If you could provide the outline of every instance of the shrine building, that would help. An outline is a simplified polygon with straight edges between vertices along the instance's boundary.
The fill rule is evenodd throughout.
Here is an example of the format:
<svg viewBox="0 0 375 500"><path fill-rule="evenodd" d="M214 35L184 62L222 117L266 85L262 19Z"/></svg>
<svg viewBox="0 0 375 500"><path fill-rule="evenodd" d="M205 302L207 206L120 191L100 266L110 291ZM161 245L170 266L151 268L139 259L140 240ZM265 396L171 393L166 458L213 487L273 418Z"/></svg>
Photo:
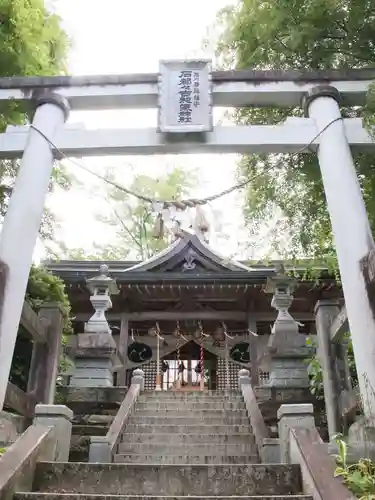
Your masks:
<svg viewBox="0 0 375 500"><path fill-rule="evenodd" d="M229 260L217 254L198 236L184 231L180 238L163 251L143 262L121 261L102 262L92 261L61 261L48 263L47 268L64 281L72 307L74 335L70 340L70 348L76 358L76 366L68 384L78 386L129 386L132 372L136 367L145 371L145 390L155 390L158 372L161 390L198 390L203 377L205 389L215 390L236 389L239 369L246 368L250 370L253 386L269 384L269 373L261 364L278 312L271 305L272 295L267 288L268 281L277 274L277 265L246 264ZM105 314L115 345L115 352L108 360L102 351L96 365L92 353L89 362L79 364L79 335L85 332L85 325L94 314L88 282L94 282L103 263L108 266L108 278L115 280L116 290L110 294L112 305ZM304 281L305 268L294 268L293 300L288 312L298 324L298 338L316 335L314 305L321 299L341 300L342 290L324 267L318 270L321 277L318 282ZM204 372L202 376L201 363L203 359Z"/></svg>

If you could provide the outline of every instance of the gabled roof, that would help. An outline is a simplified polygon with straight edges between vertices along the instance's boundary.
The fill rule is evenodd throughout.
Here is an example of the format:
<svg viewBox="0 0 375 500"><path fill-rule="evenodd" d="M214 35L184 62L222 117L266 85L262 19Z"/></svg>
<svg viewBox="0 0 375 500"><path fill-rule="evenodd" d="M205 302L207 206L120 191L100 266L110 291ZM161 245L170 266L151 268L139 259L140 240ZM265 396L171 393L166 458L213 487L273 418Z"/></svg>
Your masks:
<svg viewBox="0 0 375 500"><path fill-rule="evenodd" d="M237 271L250 272L251 268L238 262L228 260L211 249L207 244L194 234L184 231L181 237L164 250L149 259L124 270L124 273L141 272L187 272L197 273L201 271L206 273L213 272Z"/></svg>

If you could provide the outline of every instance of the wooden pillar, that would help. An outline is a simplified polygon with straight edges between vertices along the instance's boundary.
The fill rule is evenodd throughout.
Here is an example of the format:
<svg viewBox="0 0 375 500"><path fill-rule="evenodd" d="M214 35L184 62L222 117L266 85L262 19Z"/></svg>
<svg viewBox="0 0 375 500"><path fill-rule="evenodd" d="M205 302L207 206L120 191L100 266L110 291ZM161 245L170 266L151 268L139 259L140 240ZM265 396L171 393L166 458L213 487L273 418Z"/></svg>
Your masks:
<svg viewBox="0 0 375 500"><path fill-rule="evenodd" d="M249 333L250 354L251 372L251 382L253 387L259 386L259 368L257 343L258 337L253 335L253 334ZM256 321L252 320L250 313L248 319L248 329L252 332L256 334L257 332L257 325Z"/></svg>
<svg viewBox="0 0 375 500"><path fill-rule="evenodd" d="M46 321L47 325L47 338L46 343L34 343L30 368L28 384L27 388L28 392L34 393L38 403L47 404L53 404L55 395L56 383L60 360L61 349L62 345L63 317L60 305L57 303L47 303L42 305L39 314L40 319Z"/></svg>
<svg viewBox="0 0 375 500"><path fill-rule="evenodd" d="M192 360L190 359L188 360L187 361L187 382L189 386L191 386L193 381L192 380Z"/></svg>
<svg viewBox="0 0 375 500"><path fill-rule="evenodd" d="M121 318L120 333L119 339L118 350L123 361L122 369L121 367L117 373L117 386L126 386L126 373L127 357L127 353L129 333L129 325L128 316L126 312L121 314Z"/></svg>
<svg viewBox="0 0 375 500"><path fill-rule="evenodd" d="M328 430L330 438L331 438L340 431L339 394L340 389L338 383L335 366L335 355L332 343L330 337L330 327L335 316L339 313L340 309L338 302L326 300L317 301L315 308L316 320L316 327L318 339L318 355L322 364L324 396L326 409Z"/></svg>

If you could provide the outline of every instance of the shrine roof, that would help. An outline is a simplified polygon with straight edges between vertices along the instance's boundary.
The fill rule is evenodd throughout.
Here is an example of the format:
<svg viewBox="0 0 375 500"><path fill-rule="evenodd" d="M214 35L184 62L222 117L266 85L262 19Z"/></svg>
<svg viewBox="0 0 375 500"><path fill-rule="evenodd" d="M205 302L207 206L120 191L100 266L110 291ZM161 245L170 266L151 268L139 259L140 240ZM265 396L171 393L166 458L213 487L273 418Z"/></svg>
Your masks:
<svg viewBox="0 0 375 500"><path fill-rule="evenodd" d="M269 265L259 264L248 265L245 263L231 260L220 255L197 236L185 231L182 236L165 249L149 259L141 262L131 261L84 261L64 260L56 262L51 261L44 264L52 272L68 282L76 282L97 275L101 264L108 264L110 275L120 283L175 282L179 281L208 282L217 283L217 281L251 283L264 283L268 276L274 274L277 263L273 261ZM323 266L315 266L322 278L330 279L327 269ZM307 266L291 266L296 273L302 276Z"/></svg>
<svg viewBox="0 0 375 500"><path fill-rule="evenodd" d="M203 270L215 272L226 271L248 272L252 269L245 264L225 258L212 250L209 245L196 235L188 232L185 230L179 238L164 250L158 253L154 256L125 270L126 273L135 272L164 271L174 271L187 272L197 270Z"/></svg>

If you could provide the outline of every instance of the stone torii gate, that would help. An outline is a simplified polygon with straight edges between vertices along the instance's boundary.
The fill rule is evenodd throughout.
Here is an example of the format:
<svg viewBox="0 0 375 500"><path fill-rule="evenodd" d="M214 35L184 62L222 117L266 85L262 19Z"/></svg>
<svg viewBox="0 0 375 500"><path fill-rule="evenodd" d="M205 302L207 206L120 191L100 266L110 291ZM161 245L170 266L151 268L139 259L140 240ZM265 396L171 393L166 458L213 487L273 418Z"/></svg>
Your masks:
<svg viewBox="0 0 375 500"><path fill-rule="evenodd" d="M350 148L375 149L375 145L363 127L360 119L341 119L340 105L363 105L368 88L375 76L375 70L332 71L315 73L252 71L212 72L208 61L177 61L162 63L160 75L153 74L87 77L16 78L0 79L0 101L15 100L28 102L36 109L31 127L10 127L0 137L0 158L23 158L3 226L0 243L0 260L9 266L9 277L6 283L0 329L0 408L4 399L32 257L55 155L77 156L130 154L146 155L180 153L280 153L304 151L318 156L336 247L365 413L368 417L375 418L375 332L375 326L359 262L374 246L367 216ZM159 128L87 130L65 125L70 110L84 110L150 108L159 107ZM290 118L280 125L212 127L212 106L225 107L273 106L278 107L304 107L306 118Z"/></svg>

